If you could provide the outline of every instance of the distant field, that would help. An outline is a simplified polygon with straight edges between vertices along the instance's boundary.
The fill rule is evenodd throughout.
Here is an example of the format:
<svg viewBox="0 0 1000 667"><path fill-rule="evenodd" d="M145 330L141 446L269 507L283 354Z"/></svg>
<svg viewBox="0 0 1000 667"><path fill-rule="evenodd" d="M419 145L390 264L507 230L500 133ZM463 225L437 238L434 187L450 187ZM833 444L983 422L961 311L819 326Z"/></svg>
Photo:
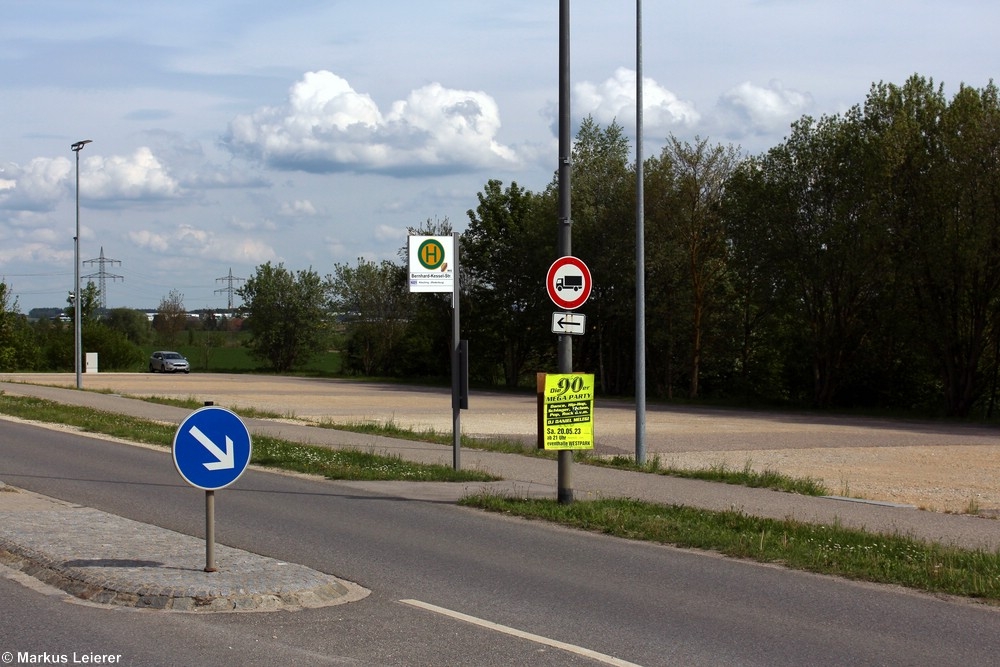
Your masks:
<svg viewBox="0 0 1000 667"><path fill-rule="evenodd" d="M143 346L144 362L135 371L148 371L148 358L153 351L167 349L179 352L189 360L192 370L198 372L242 373L268 371L268 366L263 362L252 357L248 349L241 344L241 340L234 341L227 335L224 344L216 346L208 345L208 334L204 332L194 332L194 342L179 343L172 346L160 344ZM316 356L310 364L296 369L296 371L324 375L338 375L342 368L340 354L336 351L330 351ZM184 335L186 341L190 338Z"/></svg>

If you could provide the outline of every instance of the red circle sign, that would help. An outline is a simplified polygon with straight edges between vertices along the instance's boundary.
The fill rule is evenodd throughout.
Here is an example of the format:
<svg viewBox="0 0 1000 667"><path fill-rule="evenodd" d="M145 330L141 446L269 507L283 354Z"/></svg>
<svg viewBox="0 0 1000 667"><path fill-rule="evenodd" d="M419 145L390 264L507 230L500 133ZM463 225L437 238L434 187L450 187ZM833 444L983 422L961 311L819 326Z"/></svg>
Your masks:
<svg viewBox="0 0 1000 667"><path fill-rule="evenodd" d="M557 259L549 268L546 280L546 286L549 297L558 307L569 310L575 309L584 304L590 295L592 287L592 280L590 270L583 261L573 256L564 256Z"/></svg>

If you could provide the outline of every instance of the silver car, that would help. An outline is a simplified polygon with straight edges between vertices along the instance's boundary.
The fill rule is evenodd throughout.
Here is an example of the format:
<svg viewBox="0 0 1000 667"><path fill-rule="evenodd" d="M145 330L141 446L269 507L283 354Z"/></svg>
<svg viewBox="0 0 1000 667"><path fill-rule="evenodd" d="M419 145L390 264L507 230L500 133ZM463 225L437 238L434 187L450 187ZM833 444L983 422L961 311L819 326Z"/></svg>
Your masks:
<svg viewBox="0 0 1000 667"><path fill-rule="evenodd" d="M190 373L190 366L188 360L177 352L169 351L156 351L151 356L149 362L149 372L168 372L172 373L179 372Z"/></svg>

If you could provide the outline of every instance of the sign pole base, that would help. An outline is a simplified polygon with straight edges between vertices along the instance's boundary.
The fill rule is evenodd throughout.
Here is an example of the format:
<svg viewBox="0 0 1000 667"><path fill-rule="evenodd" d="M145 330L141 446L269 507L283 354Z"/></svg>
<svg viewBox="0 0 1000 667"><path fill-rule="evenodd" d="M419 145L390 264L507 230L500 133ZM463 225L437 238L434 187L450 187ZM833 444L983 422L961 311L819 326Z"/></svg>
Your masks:
<svg viewBox="0 0 1000 667"><path fill-rule="evenodd" d="M572 451L566 450L560 450L558 453L558 476L557 499L558 503L564 505L572 504L574 499L574 493L572 479L572 467L573 455Z"/></svg>
<svg viewBox="0 0 1000 667"><path fill-rule="evenodd" d="M215 494L214 490L208 490L205 492L206 504L206 565L204 569L205 572L217 572L215 560Z"/></svg>

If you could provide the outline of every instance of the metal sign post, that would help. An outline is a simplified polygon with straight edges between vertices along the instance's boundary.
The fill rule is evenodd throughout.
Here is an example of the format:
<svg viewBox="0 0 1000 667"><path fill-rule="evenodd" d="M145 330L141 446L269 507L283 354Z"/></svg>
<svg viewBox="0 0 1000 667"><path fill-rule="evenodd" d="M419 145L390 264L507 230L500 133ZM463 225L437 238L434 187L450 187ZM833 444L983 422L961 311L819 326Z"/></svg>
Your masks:
<svg viewBox="0 0 1000 667"><path fill-rule="evenodd" d="M558 224L557 253L560 258L572 255L571 182L571 157L572 143L571 139L570 38L570 0L560 0L559 19L559 96L558 147L559 153L558 176ZM558 454L558 472L557 495L559 504L571 504L573 500L572 469L572 451L560 450ZM558 372L563 373L572 373L572 336L559 335L557 348Z"/></svg>
<svg viewBox="0 0 1000 667"><path fill-rule="evenodd" d="M456 472L461 469L461 420L462 398L462 367L463 363L462 344L460 337L460 288L458 276L459 270L458 233L453 231L453 242L455 279L452 296L453 306L452 337L452 407L453 429L453 468Z"/></svg>
<svg viewBox="0 0 1000 667"><path fill-rule="evenodd" d="M467 345L460 338L459 234L454 231L451 236L408 236L408 283L410 292L428 292L451 293L453 310L452 327L452 348L451 352L452 374L453 461L453 468L459 471L461 434L460 411L468 407L467 386Z"/></svg>
<svg viewBox="0 0 1000 667"><path fill-rule="evenodd" d="M174 438L172 450L175 467L184 480L194 487L206 490L206 572L216 572L215 553L215 490L229 486L243 474L251 458L252 446L249 431L237 415L229 410L206 403L206 406L189 415L179 426Z"/></svg>
<svg viewBox="0 0 1000 667"><path fill-rule="evenodd" d="M206 508L206 565L204 569L205 572L217 572L215 561L215 490L205 490Z"/></svg>

